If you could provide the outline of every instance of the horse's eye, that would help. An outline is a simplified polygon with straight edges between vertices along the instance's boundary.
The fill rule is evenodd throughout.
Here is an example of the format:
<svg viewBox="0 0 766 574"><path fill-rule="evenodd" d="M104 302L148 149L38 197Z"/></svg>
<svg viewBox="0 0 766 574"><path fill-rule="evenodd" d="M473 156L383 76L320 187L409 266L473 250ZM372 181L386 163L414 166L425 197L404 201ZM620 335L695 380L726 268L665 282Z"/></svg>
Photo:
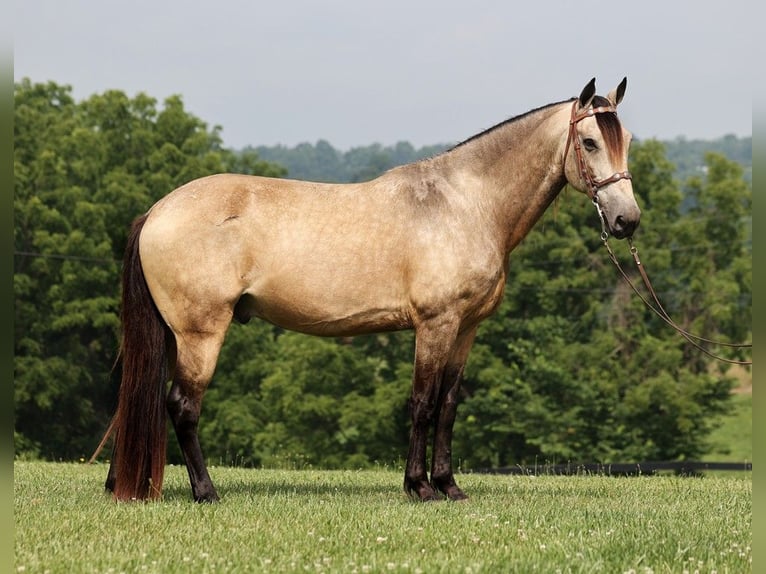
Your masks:
<svg viewBox="0 0 766 574"><path fill-rule="evenodd" d="M584 139L583 140L583 145L587 151L592 151L596 149L598 147L595 141L591 138L586 138Z"/></svg>

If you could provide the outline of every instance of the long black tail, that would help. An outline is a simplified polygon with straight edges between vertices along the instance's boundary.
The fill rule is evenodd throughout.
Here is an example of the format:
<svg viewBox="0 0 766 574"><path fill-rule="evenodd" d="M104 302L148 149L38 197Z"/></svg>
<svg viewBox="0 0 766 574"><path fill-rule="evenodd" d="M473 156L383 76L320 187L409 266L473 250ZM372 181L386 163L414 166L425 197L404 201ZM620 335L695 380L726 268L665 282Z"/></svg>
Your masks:
<svg viewBox="0 0 766 574"><path fill-rule="evenodd" d="M133 221L123 262L121 311L122 339L120 353L122 361L122 376L118 398L118 405L108 433L114 432L114 473L113 496L118 500L157 498L161 496L167 448L166 408L167 382L169 377L167 344L169 332L156 307L147 286L139 255L139 239L147 214Z"/></svg>

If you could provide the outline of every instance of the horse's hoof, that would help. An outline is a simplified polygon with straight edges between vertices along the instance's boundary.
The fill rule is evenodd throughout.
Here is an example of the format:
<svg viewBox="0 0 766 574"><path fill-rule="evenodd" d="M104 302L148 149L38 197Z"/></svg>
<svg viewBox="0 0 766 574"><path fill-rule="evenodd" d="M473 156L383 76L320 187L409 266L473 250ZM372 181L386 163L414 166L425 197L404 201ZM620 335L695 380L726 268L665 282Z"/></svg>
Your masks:
<svg viewBox="0 0 766 574"><path fill-rule="evenodd" d="M444 499L442 495L434 491L434 492L423 495L419 497L419 502L436 502L441 501Z"/></svg>
<svg viewBox="0 0 766 574"><path fill-rule="evenodd" d="M470 498L458 488L456 492L451 492L447 493L448 499L452 501L464 501Z"/></svg>
<svg viewBox="0 0 766 574"><path fill-rule="evenodd" d="M195 502L204 504L205 503L217 503L220 499L216 492L214 491L202 494L195 494L194 498Z"/></svg>
<svg viewBox="0 0 766 574"><path fill-rule="evenodd" d="M453 478L451 477L445 480L432 479L432 485L434 489L443 493L450 500L455 501L459 501L468 499L468 496L458 487Z"/></svg>
<svg viewBox="0 0 766 574"><path fill-rule="evenodd" d="M405 484L405 490L410 497L411 498L416 501L425 502L438 501L442 500L442 496L427 482L423 481L419 481L412 484Z"/></svg>

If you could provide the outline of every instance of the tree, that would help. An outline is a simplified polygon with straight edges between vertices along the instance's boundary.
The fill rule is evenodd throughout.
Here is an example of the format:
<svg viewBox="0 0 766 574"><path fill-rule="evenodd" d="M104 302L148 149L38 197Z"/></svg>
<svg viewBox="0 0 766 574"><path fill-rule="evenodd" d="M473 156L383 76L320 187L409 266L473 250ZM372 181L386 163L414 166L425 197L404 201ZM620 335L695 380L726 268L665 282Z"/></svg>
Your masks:
<svg viewBox="0 0 766 574"><path fill-rule="evenodd" d="M118 344L119 268L130 221L175 187L197 176L233 169L276 176L285 174L281 168L259 161L255 154L236 154L221 147L220 128L208 130L205 123L185 111L180 96L169 97L159 110L154 99L142 93L132 99L114 89L77 103L72 97L70 87L53 83L35 84L25 79L15 85L14 165L15 173L14 218L15 362L14 367L15 435L17 452L54 459L71 459L88 454L96 446L113 408L117 379L112 369Z"/></svg>

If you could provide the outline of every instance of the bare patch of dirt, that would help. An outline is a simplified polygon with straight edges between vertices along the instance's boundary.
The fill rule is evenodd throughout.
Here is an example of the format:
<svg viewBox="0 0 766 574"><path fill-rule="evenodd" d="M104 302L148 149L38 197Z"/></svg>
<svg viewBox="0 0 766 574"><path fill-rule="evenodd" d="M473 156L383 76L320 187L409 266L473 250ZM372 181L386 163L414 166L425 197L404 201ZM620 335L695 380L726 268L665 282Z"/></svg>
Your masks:
<svg viewBox="0 0 766 574"><path fill-rule="evenodd" d="M727 374L728 374L736 379L737 383L733 389L732 392L736 394L752 394L752 366L732 365L729 369Z"/></svg>

